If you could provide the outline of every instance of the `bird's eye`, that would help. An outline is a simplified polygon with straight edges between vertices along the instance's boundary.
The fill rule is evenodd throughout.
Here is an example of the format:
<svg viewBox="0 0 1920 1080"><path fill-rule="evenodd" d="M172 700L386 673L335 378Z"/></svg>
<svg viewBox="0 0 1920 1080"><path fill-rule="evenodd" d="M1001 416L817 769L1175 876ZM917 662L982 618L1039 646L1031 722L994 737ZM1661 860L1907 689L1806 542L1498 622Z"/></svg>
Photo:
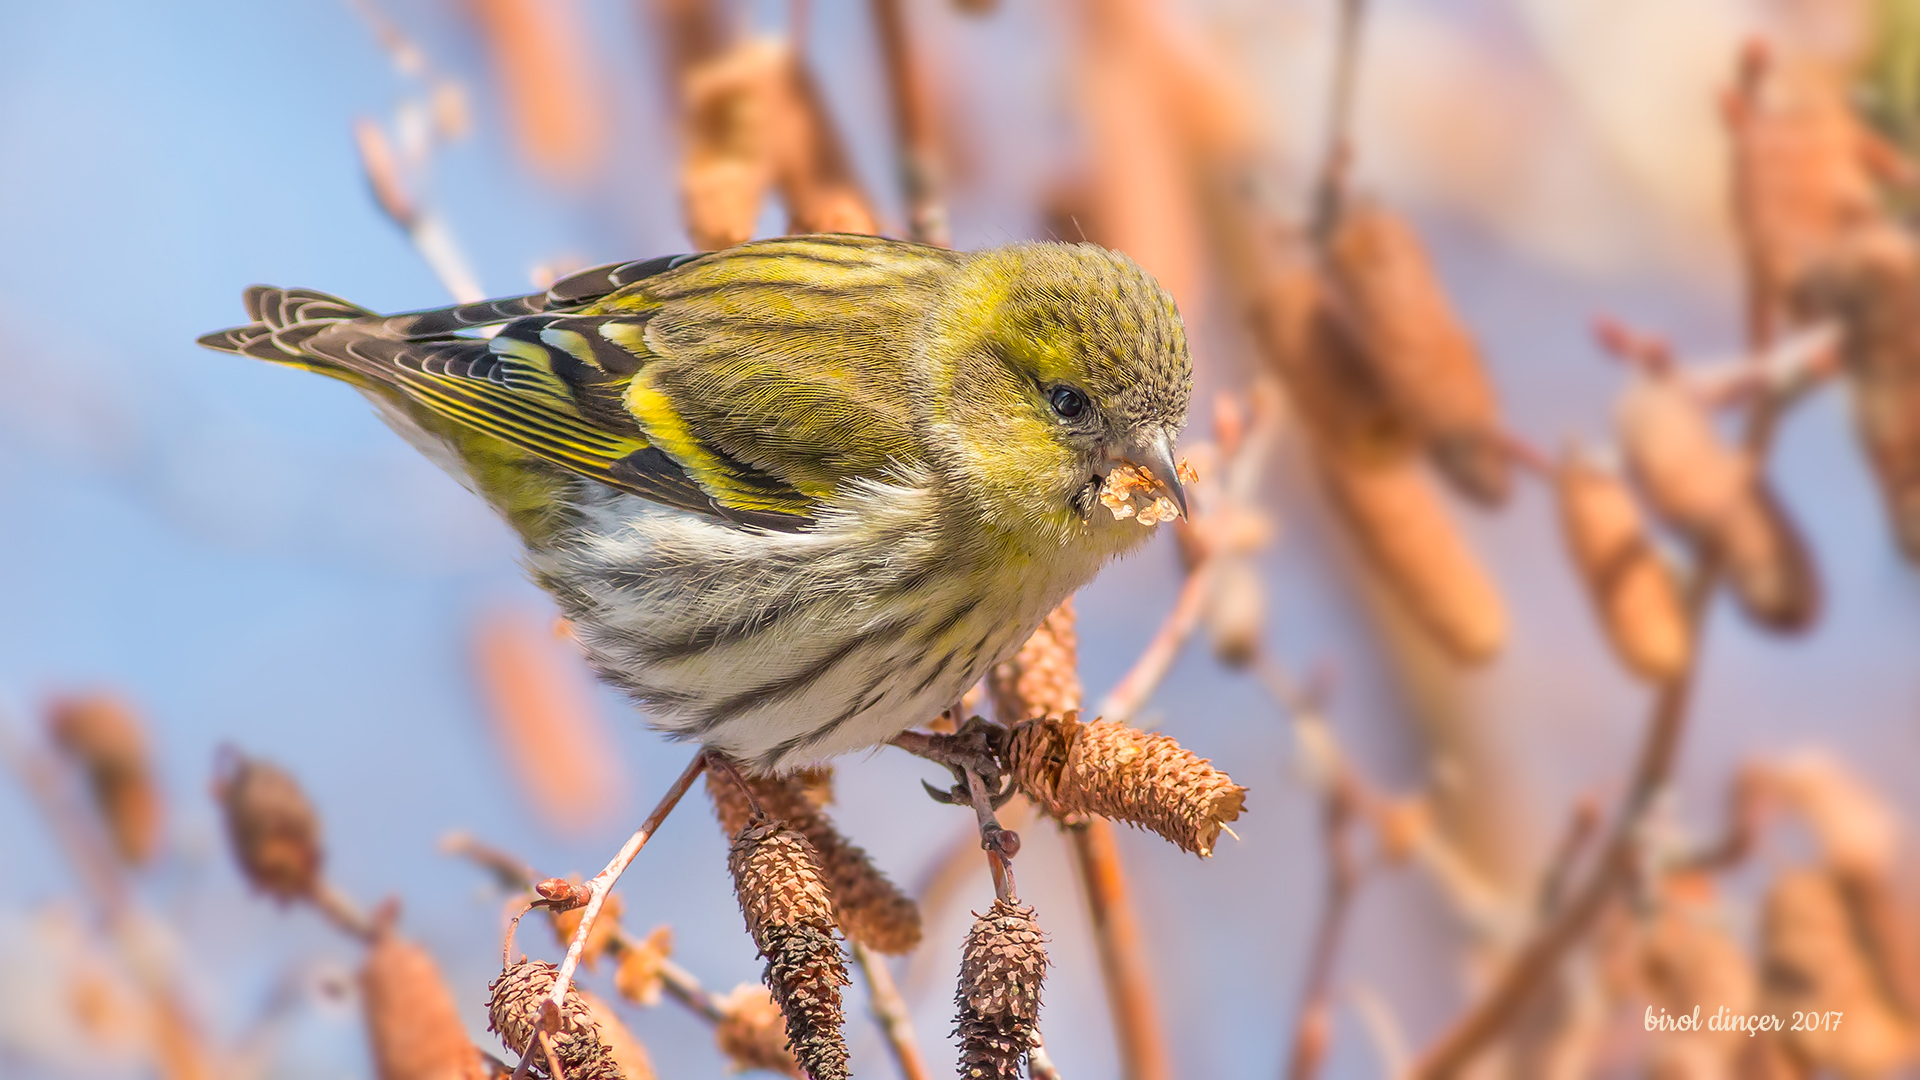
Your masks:
<svg viewBox="0 0 1920 1080"><path fill-rule="evenodd" d="M1064 418L1071 419L1078 417L1085 410L1086 400L1080 392L1068 386L1056 386L1048 393L1051 406L1057 414Z"/></svg>

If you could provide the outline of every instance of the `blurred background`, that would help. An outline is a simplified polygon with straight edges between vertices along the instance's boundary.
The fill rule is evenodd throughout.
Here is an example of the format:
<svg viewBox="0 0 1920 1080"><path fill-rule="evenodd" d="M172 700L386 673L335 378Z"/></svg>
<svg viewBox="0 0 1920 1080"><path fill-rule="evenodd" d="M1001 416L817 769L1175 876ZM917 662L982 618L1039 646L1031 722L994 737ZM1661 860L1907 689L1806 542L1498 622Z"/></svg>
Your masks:
<svg viewBox="0 0 1920 1080"><path fill-rule="evenodd" d="M1434 487L1410 518L1331 508L1320 480L1332 456L1312 420L1261 322L1289 250L1302 250L1329 138L1340 12L1333 0L875 0L874 4L751 0L391 0L149 3L15 4L0 79L0 320L0 749L0 1075L374 1076L353 976L362 948L311 911L261 898L234 868L210 783L223 744L293 772L323 819L327 879L364 908L397 897L399 931L432 953L481 1047L506 894L441 841L459 830L554 875L594 873L688 760L574 660L504 526L337 383L195 348L194 337L241 321L240 289L253 282L318 288L390 312L531 290L574 268L807 229L859 229L977 248L1028 238L1089 239L1125 250L1169 285L1190 325L1198 383L1187 449L1221 476L1236 424L1270 434L1234 503L1263 522L1136 723L1169 733L1250 788L1247 813L1204 863L1141 831L1119 835L1172 1076L1259 1077L1288 1069L1329 872L1321 835L1331 762L1362 777L1386 804L1328 984L1323 1076L1390 1075L1449 1027L1540 917L1534 899L1579 806L1619 804L1658 689L1617 661L1567 546L1553 483L1522 467L1497 511ZM1724 105L1744 42L1817 71L1854 121L1899 156L1920 17L1903 0L1373 0L1352 59L1344 192L1409 221L1498 398L1501 429L1553 458L1569 440L1609 441L1630 369L1593 340L1596 316L1661 336L1698 371L1740 377L1752 340ZM1689 1053L1639 1029L1645 1005L1753 1010L1780 960L1781 881L1838 867L1874 886L1884 939L1847 933L1812 947L1826 967L1873 969L1814 1007L1882 1018L1874 1047L1789 1046L1794 1069L1883 1076L1910 1069L1920 1000L1905 997L1913 819L1920 810L1920 588L1859 443L1847 379L1822 378L1783 416L1765 475L1819 571L1818 618L1782 635L1722 595L1705 608L1680 764L1644 823L1650 863L1537 998L1562 1001L1550 1069L1511 1045L1493 1066L1514 1075L1733 1075L1733 1050ZM630 928L672 927L675 961L717 992L759 977L730 892L723 836L695 797L674 816L620 885ZM1028 823L1019 882L1053 938L1043 1029L1065 1077L1145 1075L1117 1052L1083 897L1056 829ZM74 861L98 826L47 725L59 702L101 693L125 704L151 756L153 839L103 886ZM910 893L932 879L971 818L920 793L937 769L889 750L837 763L834 820ZM1183 592L1181 545L1169 531L1079 596L1080 670L1093 704L1128 671ZM993 892L981 866L926 911L925 945L893 966L934 1074L949 1070L950 987L961 935ZM1485 581L1463 645L1435 628L1376 535L1457 534ZM706 1022L671 1002L617 1009L666 1078L726 1071ZM153 999L136 972L159 970L209 1066L195 1073L154 1049ZM1721 837L1756 784L1781 808L1737 856L1679 880ZM848 1028L856 1076L895 1074L856 988ZM1672 987L1707 954L1731 973L1712 992ZM806 73L790 100L751 89L781 63ZM517 948L555 958L553 936L529 919ZM1685 909L1679 962L1658 949L1673 910ZM801 166L751 140L802 139ZM1684 528L1652 542L1684 562Z"/></svg>

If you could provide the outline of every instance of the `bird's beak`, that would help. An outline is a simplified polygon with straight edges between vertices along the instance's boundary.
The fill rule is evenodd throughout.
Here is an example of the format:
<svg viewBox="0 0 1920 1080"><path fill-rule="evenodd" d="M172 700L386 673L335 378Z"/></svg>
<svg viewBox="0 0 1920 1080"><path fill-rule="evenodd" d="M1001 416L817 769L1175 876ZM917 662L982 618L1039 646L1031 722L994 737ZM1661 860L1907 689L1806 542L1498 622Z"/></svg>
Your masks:
<svg viewBox="0 0 1920 1080"><path fill-rule="evenodd" d="M1180 479L1169 436L1163 429L1135 440L1125 450L1121 460L1147 471L1164 486L1183 518L1187 518L1188 508L1186 494Z"/></svg>

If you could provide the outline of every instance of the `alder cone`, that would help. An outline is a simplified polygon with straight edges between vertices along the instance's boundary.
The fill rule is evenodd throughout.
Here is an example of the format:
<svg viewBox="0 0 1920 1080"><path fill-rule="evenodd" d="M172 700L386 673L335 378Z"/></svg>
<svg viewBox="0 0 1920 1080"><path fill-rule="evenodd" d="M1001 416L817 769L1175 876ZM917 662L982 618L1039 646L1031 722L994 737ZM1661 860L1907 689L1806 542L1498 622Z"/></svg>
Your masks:
<svg viewBox="0 0 1920 1080"><path fill-rule="evenodd" d="M855 177L845 145L830 116L816 79L802 58L792 48L782 46L785 61L769 127L773 180L788 211L788 233L843 233L876 234L877 224Z"/></svg>
<svg viewBox="0 0 1920 1080"><path fill-rule="evenodd" d="M1841 350L1850 376L1855 429L1879 485L1898 545L1909 562L1920 563L1920 244L1906 228L1887 221L1851 231L1806 278L1795 294L1795 310L1804 319L1836 318L1843 328Z"/></svg>
<svg viewBox="0 0 1920 1080"><path fill-rule="evenodd" d="M524 960L510 967L489 984L489 1029L499 1034L506 1049L531 1060L531 1070L536 1076L549 1077L545 1053L536 1040L543 1004L557 980L557 968L548 962ZM569 1080L622 1080L621 1073L602 1037L594 1014L577 988L569 985L558 1031L548 1036Z"/></svg>
<svg viewBox="0 0 1920 1080"><path fill-rule="evenodd" d="M133 709L124 702L107 694L89 694L56 700L49 709L49 730L55 744L84 770L92 797L118 855L130 865L142 865L152 858L160 842L163 803L153 774L146 735Z"/></svg>
<svg viewBox="0 0 1920 1080"><path fill-rule="evenodd" d="M1616 415L1620 439L1634 478L1658 514L1697 545L1718 554L1742 611L1761 627L1785 633L1806 628L1818 614L1821 589L1811 555L1799 532L1747 454L1723 442L1705 410L1678 378L1665 373L1637 379L1621 397Z"/></svg>
<svg viewBox="0 0 1920 1080"><path fill-rule="evenodd" d="M987 914L977 917L964 943L956 996L957 1014L954 1034L961 1040L959 1070L962 1077L984 1080L1018 1080L1021 1062L1035 1043L1045 970L1049 963L1044 947L1045 940L1031 907L997 898Z"/></svg>
<svg viewBox="0 0 1920 1080"><path fill-rule="evenodd" d="M1656 683L1678 676L1689 664L1693 647L1692 630L1673 570L1650 542L1637 502L1619 475L1589 454L1572 450L1564 457L1555 479L1562 525L1572 558L1615 654L1633 673Z"/></svg>
<svg viewBox="0 0 1920 1080"><path fill-rule="evenodd" d="M1322 452L1366 465L1397 462L1414 456L1420 445L1406 418L1390 403L1366 359L1350 312L1342 310L1316 270L1302 259L1274 268L1254 300L1253 329L1265 355L1287 389L1297 414Z"/></svg>
<svg viewBox="0 0 1920 1080"><path fill-rule="evenodd" d="M1330 282L1343 300L1359 345L1355 357L1368 368L1385 401L1425 442L1440 473L1464 495L1486 505L1502 505L1511 491L1511 467L1499 437L1498 402L1476 345L1451 306L1417 235L1404 220L1374 201L1350 200L1336 221L1325 246Z"/></svg>
<svg viewBox="0 0 1920 1080"><path fill-rule="evenodd" d="M812 1080L845 1080L848 1072L841 987L849 984L842 952L833 936L833 908L813 850L803 835L782 823L760 819L751 820L735 839L728 855L737 897L749 931L766 963L763 979L785 1017L789 1044L796 1058Z"/></svg>
<svg viewBox="0 0 1920 1080"><path fill-rule="evenodd" d="M366 957L359 976L368 1040L378 1080L483 1080L488 1074L482 1055L468 1037L457 1004L429 952L383 928Z"/></svg>
<svg viewBox="0 0 1920 1080"><path fill-rule="evenodd" d="M919 906L874 866L868 853L844 837L821 809L803 777L797 776L745 778L764 811L802 834L812 848L830 895L835 917L844 935L886 955L900 955L912 951L922 938ZM730 835L739 834L751 821L751 806L730 777L709 770L705 781L721 824Z"/></svg>
<svg viewBox="0 0 1920 1080"><path fill-rule="evenodd" d="M318 816L297 781L288 772L270 763L235 754L222 765L222 775L216 778L215 793L223 809L229 838L237 860L249 883L283 903L312 896L318 886L323 857Z"/></svg>
<svg viewBox="0 0 1920 1080"><path fill-rule="evenodd" d="M642 1044L620 1020L610 1003L587 991L581 991L581 996L597 1023L600 1036L622 1080L656 1080L657 1075L653 1067L650 1055Z"/></svg>
<svg viewBox="0 0 1920 1080"><path fill-rule="evenodd" d="M1792 289L1848 229L1883 216L1880 188L1868 164L1877 140L1859 118L1846 79L1832 65L1774 59L1758 95L1733 142L1734 174L1746 180L1749 203L1743 240L1750 244L1748 258L1763 255L1769 262L1764 275L1777 288Z"/></svg>
<svg viewBox="0 0 1920 1080"><path fill-rule="evenodd" d="M1427 636L1456 661L1466 664L1484 663L1501 650L1507 631L1507 616L1498 590L1450 518L1428 481L1411 461L1369 468L1322 455L1317 464L1331 501L1383 582Z"/></svg>
<svg viewBox="0 0 1920 1080"><path fill-rule="evenodd" d="M1076 617L1071 596L1047 616L1014 657L998 665L988 675L988 689L998 719L1009 725L1036 718L1062 715L1080 707L1083 691L1078 673Z"/></svg>

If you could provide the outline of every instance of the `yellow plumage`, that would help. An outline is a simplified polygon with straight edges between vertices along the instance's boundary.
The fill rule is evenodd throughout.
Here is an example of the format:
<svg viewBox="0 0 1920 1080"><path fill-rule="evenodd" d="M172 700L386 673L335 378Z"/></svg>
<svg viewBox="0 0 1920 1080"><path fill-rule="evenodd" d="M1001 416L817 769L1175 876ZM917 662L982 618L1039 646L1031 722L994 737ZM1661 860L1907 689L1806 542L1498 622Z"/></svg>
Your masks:
<svg viewBox="0 0 1920 1080"><path fill-rule="evenodd" d="M1168 295L1127 259L1088 245L1028 244L968 254L858 235L760 241L715 253L601 267L559 282L548 293L388 317L316 293L255 288L247 293L253 324L206 337L204 345L339 376L375 398L390 419L503 511L527 541L533 573L563 605L598 672L636 697L659 726L767 768L783 768L880 741L937 713L1022 641L1045 613L1148 530L1094 511L1103 477L1125 462L1148 469L1178 495L1170 447L1185 420L1191 370L1180 320Z"/></svg>

